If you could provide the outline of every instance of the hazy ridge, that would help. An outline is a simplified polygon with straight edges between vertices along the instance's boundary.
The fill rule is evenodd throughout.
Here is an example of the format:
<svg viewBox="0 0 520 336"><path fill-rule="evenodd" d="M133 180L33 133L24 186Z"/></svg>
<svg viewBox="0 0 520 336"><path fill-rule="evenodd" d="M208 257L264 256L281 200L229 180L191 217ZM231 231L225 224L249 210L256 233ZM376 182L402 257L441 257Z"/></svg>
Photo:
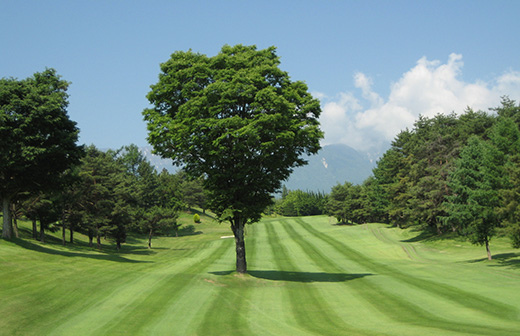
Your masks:
<svg viewBox="0 0 520 336"><path fill-rule="evenodd" d="M288 189L294 190L299 189L304 190L329 192L332 187L338 183L342 184L347 181L356 184L361 184L365 179L371 175L375 163L369 159L368 155L361 153L346 145L341 144L325 145L316 155L304 157L309 162L305 166L296 168L288 180L283 183ZM141 151L157 170L165 169L173 173L180 168L173 165L171 160L167 159L163 159L159 156L152 154L152 147L142 147Z"/></svg>

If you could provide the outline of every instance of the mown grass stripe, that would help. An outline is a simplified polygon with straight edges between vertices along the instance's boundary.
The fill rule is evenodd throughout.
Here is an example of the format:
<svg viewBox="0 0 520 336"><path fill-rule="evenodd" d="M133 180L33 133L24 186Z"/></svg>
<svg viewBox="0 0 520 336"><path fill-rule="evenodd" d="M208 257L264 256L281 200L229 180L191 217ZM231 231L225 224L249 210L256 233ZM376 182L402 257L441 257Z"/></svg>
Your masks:
<svg viewBox="0 0 520 336"><path fill-rule="evenodd" d="M298 282L296 277L293 286L288 286L286 291L291 303L291 309L297 322L306 329L319 335L323 335L327 334L334 335L351 335L354 333L358 335L374 335L370 333L355 329L344 323L339 317L323 300L315 288L305 278L308 273L302 272L300 277L302 282ZM269 243L273 254L277 256L276 262L278 270L283 270L291 272L301 272L293 263L288 252L281 242L276 231L273 227L273 223L265 223L269 239Z"/></svg>
<svg viewBox="0 0 520 336"><path fill-rule="evenodd" d="M289 308L290 304L288 295L285 293L288 282L281 280L276 280L272 277L267 278L261 276L277 274L281 274L275 263L278 256L269 247L270 238L266 230L265 222L263 221L252 226L254 239L254 245L248 244L252 249L254 256L254 260L249 265L250 281L246 284L252 288L247 299L251 301L248 306L247 319L252 330L254 330L256 335L287 335L310 336L315 335L315 333L308 331L294 320L293 314ZM269 219L266 221L271 221L275 219Z"/></svg>
<svg viewBox="0 0 520 336"><path fill-rule="evenodd" d="M382 242L389 245L396 245L400 246L403 251L409 259L415 260L419 260L421 259L413 245L399 243L389 237L383 232L382 232L380 227L366 225L374 237L378 238Z"/></svg>
<svg viewBox="0 0 520 336"><path fill-rule="evenodd" d="M60 335L81 334L85 335L106 334L110 332L114 334L120 334L126 330L130 334L138 331L140 325L145 324L166 307L162 306L168 302L172 302L175 298L204 265L210 264L229 247L222 242L217 242L204 249L193 251L195 258L185 259L178 263L173 260L169 263L162 262L154 267L147 270L135 277L136 273L128 274L128 281L120 283L113 292L103 299L79 311L66 321L59 323L59 327L54 330L49 334ZM141 309L144 307L154 307L153 311ZM96 321L95 325L91 321Z"/></svg>
<svg viewBox="0 0 520 336"><path fill-rule="evenodd" d="M200 335L251 335L255 333L249 328L248 321L244 319L248 304L248 293L249 291L247 287L237 288L222 287L217 289L210 304L209 309L207 309L199 326L197 334Z"/></svg>
<svg viewBox="0 0 520 336"><path fill-rule="evenodd" d="M506 305L458 288L424 279L420 279L398 271L395 269L368 259L366 256L351 248L345 244L317 230L301 219L297 219L299 224L310 233L316 236L317 238L326 242L340 253L364 266L381 274L389 275L403 282L421 289L429 291L448 300L456 302L468 308L477 309L485 313L499 318L508 317L517 317L519 312L516 308Z"/></svg>
<svg viewBox="0 0 520 336"><path fill-rule="evenodd" d="M125 310L124 316L119 317L116 324L110 324L110 328L104 328L109 331L105 334L124 334L125 329L129 333L138 333L148 325L157 323L156 320L164 315L170 306L175 304L179 296L184 295L204 272L209 267L223 256L227 252L233 247L230 241L220 240L213 243L215 246L207 250L208 254L200 257L191 262L191 266L183 270L176 267L168 271L160 280L156 282L152 288L130 307ZM153 311L141 309L143 306L148 307L153 307ZM173 335L175 332L175 326L171 330Z"/></svg>
<svg viewBox="0 0 520 336"><path fill-rule="evenodd" d="M36 272L26 272L33 275L30 279L16 276L12 278L22 286L1 291L1 296L10 301L14 300L20 304L16 314L8 314L9 316L17 319L18 323L13 324L16 332L25 335L39 335L47 333L61 323L72 317L85 308L99 303L99 299L105 292L108 296L107 288L124 281L125 277L134 275L125 268L126 263L118 256L110 266L114 269L122 270L119 272L106 272L106 266L109 259L100 260L96 258L92 259L89 255L98 256L99 252L76 254L68 254L66 259L59 249L50 253L51 247L44 250L29 248L18 252L22 257L17 259L22 269L30 265L37 265ZM132 270L136 269L138 264L132 262ZM92 293L92 295L82 295L82 293ZM3 301L3 305L11 303Z"/></svg>
<svg viewBox="0 0 520 336"><path fill-rule="evenodd" d="M197 333L199 335L251 335L255 333L250 327L246 318L249 308L249 295L251 290L247 285L241 286L239 285L243 277L247 277L247 275L240 275L232 272L235 266L235 254L229 259L228 270L220 270L224 273L231 273L226 277L234 277L234 279L226 279L239 286L229 286L225 284L217 287L210 308L206 312ZM248 235L246 238L246 251L248 266L255 262L255 238ZM234 240L230 239L234 243Z"/></svg>
<svg viewBox="0 0 520 336"><path fill-rule="evenodd" d="M470 297L468 301L463 301L463 305L470 309L476 308L467 302L478 303L476 309L502 319L509 317L516 317L515 312L511 311L509 307L500 303L492 302L497 307L491 308L485 306L489 300L468 292L456 289L450 286L412 277L405 278L404 274L387 266L374 262L341 242L317 230L300 218L294 220L304 229L317 238L327 243L346 258L356 261L376 274L384 274L396 278L402 282L446 298L446 294L440 291L444 288L457 297L449 300L459 304L462 296L466 295ZM494 328L483 325L475 325L453 322L433 316L421 308L406 301L392 294L381 292L380 288L365 282L358 281L354 285L366 287L360 289L359 293L365 297L368 303L378 302L373 306L383 313L388 314L394 319L407 323L428 326L454 331L468 332L472 334L493 335L499 332L503 335L517 335L519 330L503 328ZM320 254L315 248L313 253ZM495 309L500 309L502 313L498 313ZM305 247L312 250L311 246ZM428 321L427 324L420 321Z"/></svg>
<svg viewBox="0 0 520 336"><path fill-rule="evenodd" d="M370 280L363 279L353 283L343 283L350 288L355 288L358 294L364 298L366 302L370 304L380 312L399 322L429 328L460 332L461 331L475 333L479 334L482 330L482 326L476 326L453 322L439 318L426 311L418 306L411 303L396 295L386 292L382 288L370 283ZM290 224L286 224L285 227L290 235L300 244L305 253L319 265L322 265L324 271L335 272L340 272L344 270L325 256L307 240L300 236L294 228Z"/></svg>
<svg viewBox="0 0 520 336"><path fill-rule="evenodd" d="M198 335L197 330L202 326L205 314L210 309L220 285L216 283L208 272L214 269L216 265L231 265L234 252L234 244L232 239L221 240L227 248L217 255L212 255L211 259L208 263L204 263L200 269L194 270L192 276L184 279L186 287L182 288L180 293L172 298L158 317L149 321L145 327L140 329L140 334L145 335Z"/></svg>

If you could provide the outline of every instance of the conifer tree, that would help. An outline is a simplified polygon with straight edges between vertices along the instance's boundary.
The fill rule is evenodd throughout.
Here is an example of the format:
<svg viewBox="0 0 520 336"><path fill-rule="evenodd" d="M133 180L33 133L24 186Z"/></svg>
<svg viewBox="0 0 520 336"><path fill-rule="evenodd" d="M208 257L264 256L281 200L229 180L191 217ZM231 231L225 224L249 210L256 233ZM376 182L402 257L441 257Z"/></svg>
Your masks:
<svg viewBox="0 0 520 336"><path fill-rule="evenodd" d="M496 210L500 204L499 191L503 184L503 173L500 169L503 165L503 156L493 146L474 135L469 140L468 144L461 153L460 157L456 162L456 168L450 176L448 184L452 193L447 199L446 207L448 215L444 218L474 244L485 245L489 261L492 257L489 246L490 239L495 235L496 229L500 224L500 220Z"/></svg>

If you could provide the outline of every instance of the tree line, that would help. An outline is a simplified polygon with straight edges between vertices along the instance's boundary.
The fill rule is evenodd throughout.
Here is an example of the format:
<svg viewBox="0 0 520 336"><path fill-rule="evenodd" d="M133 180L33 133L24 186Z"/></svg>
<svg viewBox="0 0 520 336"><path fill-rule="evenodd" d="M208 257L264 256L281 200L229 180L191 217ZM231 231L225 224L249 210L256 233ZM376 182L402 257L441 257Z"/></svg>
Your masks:
<svg viewBox="0 0 520 336"><path fill-rule="evenodd" d="M74 232L80 232L88 236L90 246L102 247L102 240L109 240L114 242L119 251L129 232L146 235L148 239L148 248L152 247L152 237L157 235L172 234L178 236L179 230L194 231L192 226L181 228L181 224L177 221L180 212L195 207L204 207L206 197L200 181L188 179L182 171L172 174L165 170L158 172L144 156L136 145L125 146L118 150L101 151L92 145L84 148L84 154L79 163L62 173L59 186L54 189L35 192L21 192L13 198L11 208L14 232L17 237L17 219L24 218L33 222L32 229L33 238L44 242L46 230L61 230L63 245L67 241L66 230L69 231L68 243L74 243Z"/></svg>
<svg viewBox="0 0 520 336"><path fill-rule="evenodd" d="M281 197L275 200L274 204L270 209L270 211L283 216L307 216L320 215L325 213L325 207L327 199L327 195L323 192L306 191L298 190L290 190L283 186L282 189Z"/></svg>
<svg viewBox="0 0 520 336"><path fill-rule="evenodd" d="M294 167L306 164L299 154L317 152L322 134L318 127L319 103L308 94L302 82L291 82L277 69L278 61L273 48L259 51L241 45L233 47L225 46L215 59L198 54L178 52L169 62L162 64L164 73L147 97L155 108L143 111L149 130L149 140L160 153L184 164L187 175L172 175L165 171L158 173L133 145L114 151L103 152L92 146L86 147L77 145L79 130L67 114L69 84L51 68L24 80L0 79L0 194L3 216L2 237L11 239L19 213L33 221L33 235L37 236L36 221L40 223L39 239L43 240L47 229L61 226L65 243L65 229L84 232L100 247L102 238L110 238L120 247L129 231L148 232L150 247L152 235L166 228L178 230L176 218L183 204L213 208L220 220L229 220L237 242L237 271L246 271L242 226L258 221L266 207L272 203L272 196ZM282 190L282 199L273 207L279 214L293 216L328 213L342 223L380 222L437 233L456 232L479 244L485 245L490 259L489 240L500 231L509 234L515 247L520 247L520 206L518 200L520 185L520 106L506 96L492 114L468 109L463 113L419 118L412 128L400 132L374 168L373 175L361 185L346 184L334 186L329 194ZM267 62L257 69L260 76L250 83L243 83L240 73L259 60ZM233 104L227 95L244 92L244 84L267 95L253 96L249 92ZM234 76L240 91L227 87L230 71L239 71ZM299 136L306 144L282 151L284 141L294 144ZM271 121L281 117L291 131L284 131ZM207 82L201 82L189 74L200 70ZM163 95L163 85L169 89L179 87L171 96ZM273 99L277 94L284 96L284 105ZM302 120L291 126L295 111ZM276 154L285 161L280 165L271 157ZM257 150L251 150L260 139L266 140ZM284 115L275 114L280 107ZM167 83L179 75L172 85ZM188 111L196 116L184 116ZM216 139L208 142L210 134Z"/></svg>
<svg viewBox="0 0 520 336"><path fill-rule="evenodd" d="M124 243L128 232L139 232L148 236L148 248L154 235L171 232L178 234L180 226L177 220L180 210L197 206L205 209L206 195L200 179L190 179L182 172L171 174L165 170L158 172L144 156L136 145L125 146L118 150L101 151L94 146L81 146L77 144L79 131L75 123L67 116L68 96L67 91L69 83L61 79L54 69L48 69L22 80L6 78L0 80L0 193L3 221L2 236L8 239L18 235L17 219L24 218L32 221L32 236L45 242L46 231L62 229L62 243L66 242L66 229L70 232L69 242L73 244L75 231L88 235L91 247L96 241L97 248L101 248L102 239L108 239L115 242L117 249Z"/></svg>
<svg viewBox="0 0 520 336"><path fill-rule="evenodd" d="M403 130L395 138L390 147L379 160L371 176L361 185L344 184L335 186L329 195L326 208L328 213L344 223L382 222L391 224L401 228L414 227L419 230L440 234L454 232L468 238L473 244L485 245L490 260L489 240L497 234L508 234L514 247L520 247L520 149L520 105L504 96L500 107L490 109L493 113L467 109L463 114L437 115L430 118L422 116L416 121L412 129Z"/></svg>

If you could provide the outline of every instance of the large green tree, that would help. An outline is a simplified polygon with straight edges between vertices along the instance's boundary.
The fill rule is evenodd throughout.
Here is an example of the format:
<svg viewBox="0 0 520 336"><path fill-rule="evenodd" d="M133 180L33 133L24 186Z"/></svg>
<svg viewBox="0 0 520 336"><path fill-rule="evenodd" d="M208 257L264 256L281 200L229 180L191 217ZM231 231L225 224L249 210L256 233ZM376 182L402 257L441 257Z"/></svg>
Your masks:
<svg viewBox="0 0 520 336"><path fill-rule="evenodd" d="M174 163L183 164L187 173L195 177L205 176L204 184L210 195L210 207L221 219L230 221L236 244L236 270L240 273L247 273L244 238L244 226L259 220L262 212L272 201L271 195L279 189L283 180L287 179L294 168L305 164L302 154L315 154L320 148L319 140L324 136L319 128L318 118L321 112L319 101L311 96L305 83L290 80L288 73L279 68L280 61L274 46L260 51L254 46L223 46L219 55L212 57L190 51L173 53L168 61L162 64L158 83L151 86L148 98L153 107L144 110L143 115L148 124L149 141L160 155L173 159Z"/></svg>
<svg viewBox="0 0 520 336"><path fill-rule="evenodd" d="M17 194L24 191L39 192L54 188L58 185L58 181L63 171L79 161L82 153L82 148L76 144L78 137L78 130L75 122L71 121L67 114L68 97L67 90L69 83L61 79L54 69L48 69L40 73L35 73L32 77L22 80L7 78L0 79L0 197L2 199L4 215L2 237L11 239L10 203Z"/></svg>
<svg viewBox="0 0 520 336"><path fill-rule="evenodd" d="M499 212L503 219L503 223L512 240L513 247L520 248L520 153L520 130L513 118L515 114L505 117L499 111L499 118L490 135L491 140L494 145L504 156L505 161L504 168L507 181L504 187L500 190L501 200L502 203ZM516 106L517 113L520 112L520 108ZM513 108L509 105L509 112Z"/></svg>
<svg viewBox="0 0 520 336"><path fill-rule="evenodd" d="M459 158L456 162L456 167L450 176L448 184L452 193L447 199L446 206L448 215L444 218L462 234L466 236L473 244L485 245L489 261L492 257L489 246L490 239L495 235L496 228L500 225L500 219L496 211L500 205L500 190L504 184L503 156L495 147L476 136L472 136L469 140L467 145L462 151Z"/></svg>

